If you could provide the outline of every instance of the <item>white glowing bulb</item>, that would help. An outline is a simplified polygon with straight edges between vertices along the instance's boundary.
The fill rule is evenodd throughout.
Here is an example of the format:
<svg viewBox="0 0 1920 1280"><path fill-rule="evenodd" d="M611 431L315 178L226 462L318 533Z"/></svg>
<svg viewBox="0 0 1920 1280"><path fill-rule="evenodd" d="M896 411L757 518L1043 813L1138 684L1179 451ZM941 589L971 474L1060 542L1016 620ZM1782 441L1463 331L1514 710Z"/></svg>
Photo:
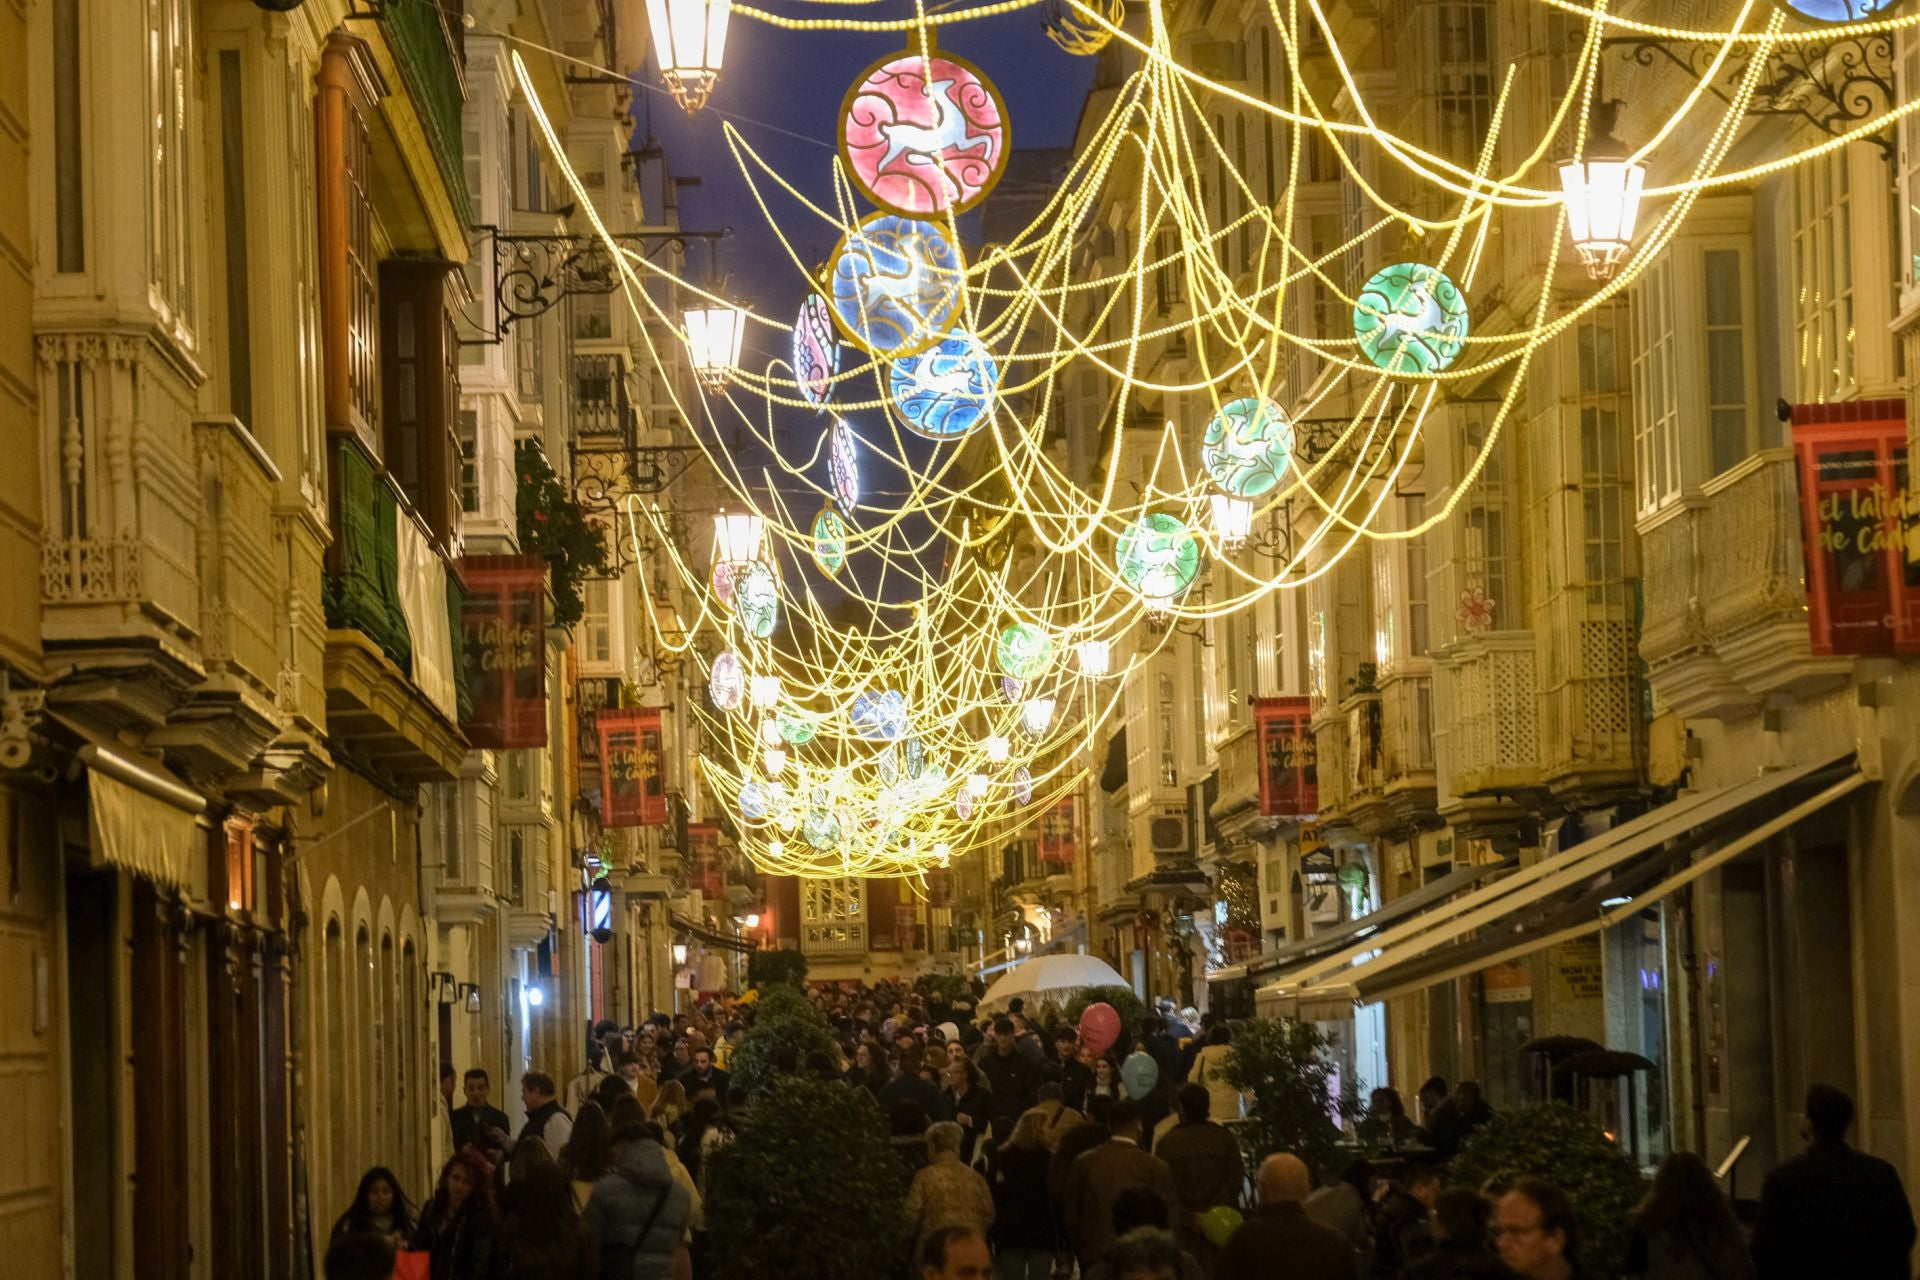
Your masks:
<svg viewBox="0 0 1920 1280"><path fill-rule="evenodd" d="M1106 676L1110 671L1111 649L1110 642L1105 640L1087 640L1079 643L1075 647L1081 673L1090 677Z"/></svg>
<svg viewBox="0 0 1920 1280"><path fill-rule="evenodd" d="M781 678L774 674L756 674L751 678L749 691L751 699L756 706L770 707L778 703L782 690Z"/></svg>
<svg viewBox="0 0 1920 1280"><path fill-rule="evenodd" d="M776 747L768 747L763 754L763 759L766 773L770 776L777 777L784 771L787 763L787 754L784 749Z"/></svg>
<svg viewBox="0 0 1920 1280"><path fill-rule="evenodd" d="M770 859L777 861L784 857L784 842L778 839L768 841L767 850Z"/></svg>
<svg viewBox="0 0 1920 1280"><path fill-rule="evenodd" d="M1022 705L1021 722L1023 730L1031 737L1037 739L1043 737L1050 727L1056 708L1056 700L1051 697L1037 697L1029 699Z"/></svg>
<svg viewBox="0 0 1920 1280"><path fill-rule="evenodd" d="M777 720L771 717L763 719L760 728L760 738L763 744L768 747L778 747L783 741Z"/></svg>
<svg viewBox="0 0 1920 1280"><path fill-rule="evenodd" d="M991 781L985 772L977 772L969 776L966 786L968 794L977 800L985 797Z"/></svg>
<svg viewBox="0 0 1920 1280"><path fill-rule="evenodd" d="M994 734L984 739L983 747L986 758L992 763L1005 763L1010 757L1010 742L1004 735Z"/></svg>

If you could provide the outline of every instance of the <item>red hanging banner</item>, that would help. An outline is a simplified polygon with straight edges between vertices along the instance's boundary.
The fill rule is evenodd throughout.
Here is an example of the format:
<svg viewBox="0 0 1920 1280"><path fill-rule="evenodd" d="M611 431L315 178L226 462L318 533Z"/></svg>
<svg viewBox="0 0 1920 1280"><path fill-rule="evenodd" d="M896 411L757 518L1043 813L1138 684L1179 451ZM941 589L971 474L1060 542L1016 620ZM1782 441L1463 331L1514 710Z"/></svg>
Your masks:
<svg viewBox="0 0 1920 1280"><path fill-rule="evenodd" d="M1312 816L1318 813L1317 758L1312 730L1310 701L1307 697L1253 698L1252 702L1261 761L1260 790L1260 813L1267 816Z"/></svg>
<svg viewBox="0 0 1920 1280"><path fill-rule="evenodd" d="M601 825L608 827L664 825L667 819L662 752L662 714L660 708L601 709L598 716L602 773Z"/></svg>
<svg viewBox="0 0 1920 1280"><path fill-rule="evenodd" d="M545 559L538 556L468 556L460 562L460 575L466 589L460 620L462 660L474 715L465 730L470 743L477 748L509 749L546 746L547 738L544 649Z"/></svg>
<svg viewBox="0 0 1920 1280"><path fill-rule="evenodd" d="M1074 860L1076 839L1075 808L1074 798L1070 796L1059 801L1039 823L1036 842L1037 857L1043 862L1070 863Z"/></svg>
<svg viewBox="0 0 1920 1280"><path fill-rule="evenodd" d="M1892 399L1792 406L1793 444L1797 460L1811 653L1818 655L1888 655L1920 651L1920 500L1908 491L1906 402Z"/></svg>

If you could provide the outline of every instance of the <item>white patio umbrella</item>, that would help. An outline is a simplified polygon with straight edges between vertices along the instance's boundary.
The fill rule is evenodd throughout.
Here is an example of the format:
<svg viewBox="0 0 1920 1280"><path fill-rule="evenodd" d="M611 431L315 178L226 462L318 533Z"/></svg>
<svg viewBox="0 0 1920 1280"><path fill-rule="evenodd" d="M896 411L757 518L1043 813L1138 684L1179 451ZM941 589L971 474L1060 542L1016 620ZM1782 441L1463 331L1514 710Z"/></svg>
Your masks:
<svg viewBox="0 0 1920 1280"><path fill-rule="evenodd" d="M1001 974L992 984L981 999L981 1005L1003 1007L1016 998L1026 999L1047 998L1064 1003L1073 993L1086 988L1112 985L1127 986L1125 979L1105 962L1094 956L1069 953L1036 957L1019 962Z"/></svg>

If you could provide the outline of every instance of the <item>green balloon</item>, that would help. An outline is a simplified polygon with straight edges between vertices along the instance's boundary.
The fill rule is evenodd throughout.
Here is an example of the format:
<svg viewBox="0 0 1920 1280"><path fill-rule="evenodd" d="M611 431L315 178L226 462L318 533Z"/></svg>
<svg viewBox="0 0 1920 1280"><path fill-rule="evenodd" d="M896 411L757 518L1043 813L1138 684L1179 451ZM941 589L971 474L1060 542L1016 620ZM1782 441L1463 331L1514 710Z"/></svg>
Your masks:
<svg viewBox="0 0 1920 1280"><path fill-rule="evenodd" d="M1199 541L1183 522L1168 513L1150 513L1142 516L1121 533L1115 547L1116 568L1122 580L1142 596L1177 598L1186 592L1200 572L1202 554Z"/></svg>
<svg viewBox="0 0 1920 1280"><path fill-rule="evenodd" d="M1244 1220L1241 1211L1231 1206L1220 1205L1210 1208L1198 1216L1202 1232L1210 1242L1222 1248Z"/></svg>

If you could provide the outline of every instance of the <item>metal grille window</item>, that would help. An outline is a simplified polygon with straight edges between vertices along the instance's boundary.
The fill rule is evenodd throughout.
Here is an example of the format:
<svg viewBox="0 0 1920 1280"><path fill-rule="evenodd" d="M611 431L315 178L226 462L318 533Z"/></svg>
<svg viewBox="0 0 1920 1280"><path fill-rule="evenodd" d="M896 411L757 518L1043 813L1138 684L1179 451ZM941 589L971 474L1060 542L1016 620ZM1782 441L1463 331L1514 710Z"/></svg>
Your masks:
<svg viewBox="0 0 1920 1280"><path fill-rule="evenodd" d="M1153 251L1156 264L1153 277L1157 309L1163 315L1185 302L1183 265L1175 230L1171 228L1163 228L1156 232Z"/></svg>
<svg viewBox="0 0 1920 1280"><path fill-rule="evenodd" d="M1899 278L1911 287L1920 287L1920 114L1911 113L1902 118L1899 127L1900 176L1898 194L1905 261ZM1902 38L1904 47L1899 66L1899 102L1908 102L1920 95L1920 35L1909 30Z"/></svg>
<svg viewBox="0 0 1920 1280"><path fill-rule="evenodd" d="M461 510L466 513L477 513L480 508L480 492L478 446L478 411L470 409L461 409L458 415L460 461L459 468L459 487Z"/></svg>
<svg viewBox="0 0 1920 1280"><path fill-rule="evenodd" d="M1489 16L1487 4L1470 0L1433 5L1432 12L1434 42L1433 81L1434 126L1437 151L1460 164L1474 163L1487 134L1492 111L1492 77L1489 70Z"/></svg>
<svg viewBox="0 0 1920 1280"><path fill-rule="evenodd" d="M512 331L515 339L516 387L523 408L536 406L544 397L544 372L541 359L540 319L529 318L516 321Z"/></svg>
<svg viewBox="0 0 1920 1280"><path fill-rule="evenodd" d="M1426 534L1395 544L1404 548L1405 579L1402 585L1406 620L1405 657L1422 659L1428 655L1430 644L1429 617L1429 593ZM1402 528L1413 528L1424 518L1425 505L1423 495L1413 494L1400 497Z"/></svg>
<svg viewBox="0 0 1920 1280"><path fill-rule="evenodd" d="M1584 537L1584 573L1588 603L1596 605L1619 605L1625 573L1624 542L1624 477L1620 458L1619 427L1621 378L1616 329L1611 312L1603 310L1577 328L1578 374L1577 392L1580 399L1581 491Z"/></svg>
<svg viewBox="0 0 1920 1280"><path fill-rule="evenodd" d="M1853 267L1851 257L1851 212L1850 149L1843 148L1798 166L1794 172L1794 212L1793 255L1799 400L1821 402L1844 396L1856 387Z"/></svg>
<svg viewBox="0 0 1920 1280"><path fill-rule="evenodd" d="M1485 449L1493 450L1469 499L1458 510L1459 577L1467 590L1480 586L1493 603L1495 630L1515 627L1523 615L1520 602L1513 594L1519 590L1519 579L1512 573L1514 550L1510 536L1511 485L1507 461L1509 433L1503 432L1497 441L1489 442L1487 424L1475 419L1465 426L1466 463Z"/></svg>
<svg viewBox="0 0 1920 1280"><path fill-rule="evenodd" d="M1750 374L1753 367L1750 326L1746 323L1747 297L1751 294L1745 257L1738 249L1707 249L1703 254L1706 387L1712 468L1715 475L1729 469L1750 455L1756 446L1756 393Z"/></svg>
<svg viewBox="0 0 1920 1280"><path fill-rule="evenodd" d="M1175 730L1175 683L1171 674L1163 672L1158 675L1156 685L1156 742L1158 766L1156 772L1157 781L1163 785L1172 786L1177 784L1178 769Z"/></svg>
<svg viewBox="0 0 1920 1280"><path fill-rule="evenodd" d="M357 107L348 106L345 132L347 197L348 329L349 390L353 407L366 424L378 423L378 302L377 271L372 236L372 204L369 190L371 153L367 130Z"/></svg>
<svg viewBox="0 0 1920 1280"><path fill-rule="evenodd" d="M1632 299L1635 356L1632 365L1636 490L1636 508L1643 514L1658 509L1674 499L1679 492L1678 421L1672 287L1672 254L1668 252L1646 272Z"/></svg>
<svg viewBox="0 0 1920 1280"><path fill-rule="evenodd" d="M192 188L192 83L196 56L192 47L192 14L187 0L147 0L146 80L149 153L152 159L148 191L148 268L153 303L170 322L177 338L191 342L193 265L190 261L195 194Z"/></svg>

